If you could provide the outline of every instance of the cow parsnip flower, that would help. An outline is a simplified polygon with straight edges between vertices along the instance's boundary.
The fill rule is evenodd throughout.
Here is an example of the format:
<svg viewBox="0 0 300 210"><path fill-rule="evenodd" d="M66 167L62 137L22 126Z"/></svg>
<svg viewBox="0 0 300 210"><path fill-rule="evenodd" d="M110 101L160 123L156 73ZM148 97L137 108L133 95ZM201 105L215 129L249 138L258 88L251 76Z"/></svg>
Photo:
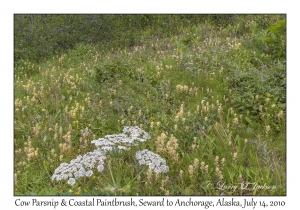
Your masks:
<svg viewBox="0 0 300 210"><path fill-rule="evenodd" d="M159 155L146 149L144 149L144 150L136 152L136 158L139 162L140 165L146 165L157 174L162 173L166 173L169 171L169 167L166 164L166 160Z"/></svg>
<svg viewBox="0 0 300 210"><path fill-rule="evenodd" d="M75 180L74 178L70 178L67 183L72 186L74 185L76 181Z"/></svg>
<svg viewBox="0 0 300 210"><path fill-rule="evenodd" d="M110 150L112 149L108 147L110 146L123 146L122 149L126 149L124 147L132 145L138 145L139 142L144 142L148 139L150 139L150 134L144 131L137 126L125 126L122 134L117 134L107 135L103 138L99 138L98 140L93 140L91 143L95 144L96 146L105 150ZM102 147L107 146L107 149Z"/></svg>
<svg viewBox="0 0 300 210"><path fill-rule="evenodd" d="M88 152L88 153L82 156L80 155L78 156L74 159L69 162L71 163L61 163L59 167L55 169L54 173L51 178L52 181L57 180L57 181L64 180L71 178L79 179L80 178L85 176L89 177L94 174L93 173L92 169L96 167L99 168L99 166L103 166L104 162L106 158L106 151L104 151L100 149L97 149L92 152Z"/></svg>

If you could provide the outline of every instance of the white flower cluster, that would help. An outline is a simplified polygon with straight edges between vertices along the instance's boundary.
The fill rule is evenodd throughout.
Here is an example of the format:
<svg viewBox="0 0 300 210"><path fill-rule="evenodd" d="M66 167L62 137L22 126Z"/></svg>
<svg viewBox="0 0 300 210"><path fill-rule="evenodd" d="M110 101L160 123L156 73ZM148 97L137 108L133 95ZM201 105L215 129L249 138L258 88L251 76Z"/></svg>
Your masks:
<svg viewBox="0 0 300 210"><path fill-rule="evenodd" d="M123 133L129 134L132 138L137 138L135 139L142 141L140 140L144 141L138 137L140 137L145 138L143 139L147 139L146 140L151 138L150 134L141 129L137 126L125 126L123 129Z"/></svg>
<svg viewBox="0 0 300 210"><path fill-rule="evenodd" d="M158 174L164 172L162 173L166 173L169 171L169 167L166 164L166 160L157 154L150 151L146 149L144 149L144 150L136 152L136 158L139 162L140 165L146 165L156 173Z"/></svg>
<svg viewBox="0 0 300 210"><path fill-rule="evenodd" d="M97 149L92 152L88 152L88 153L82 156L80 155L75 159L71 160L69 164L67 163L61 163L59 167L55 169L54 173L51 178L52 181L55 180L59 181L69 179L67 184L74 185L75 183L75 179L78 179L85 176L89 177L93 175L93 173L92 169L96 167L97 167L98 171L100 172L104 170L104 161L106 158L105 154L106 152L100 149Z"/></svg>
<svg viewBox="0 0 300 210"><path fill-rule="evenodd" d="M119 134L106 135L104 138L100 138L97 140L93 140L91 143L95 144L96 146L101 147L102 150L109 151L113 149L113 147L119 146L117 147L120 149L127 150L126 146L133 145L138 145L138 142L143 142L150 138L150 135L146 132L141 129L137 126L125 126L123 130L123 133Z"/></svg>
<svg viewBox="0 0 300 210"><path fill-rule="evenodd" d="M92 169L97 168L98 172L102 172L104 169L104 161L106 158L106 153L116 148L123 150L127 150L127 146L134 145L138 145L138 142L143 142L150 138L149 134L141 129L137 126L125 126L121 134L106 135L104 138L100 138L92 141L98 148L92 152L89 152L83 156L79 155L76 159L71 160L70 163L61 163L59 167L55 169L54 173L51 178L52 181L57 180L57 181L64 180L68 179L68 183L72 186L75 184L76 180L82 177L89 177L93 175ZM169 168L166 165L166 161L158 155L148 150L143 150L136 153L136 157L141 165L148 165L155 173L168 172Z"/></svg>

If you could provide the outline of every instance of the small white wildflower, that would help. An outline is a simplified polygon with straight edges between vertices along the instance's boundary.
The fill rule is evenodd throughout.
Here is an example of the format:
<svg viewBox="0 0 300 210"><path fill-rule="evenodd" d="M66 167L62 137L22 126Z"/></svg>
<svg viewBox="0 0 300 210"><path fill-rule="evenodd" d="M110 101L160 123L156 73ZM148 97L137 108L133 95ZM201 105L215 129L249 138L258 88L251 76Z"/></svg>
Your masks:
<svg viewBox="0 0 300 210"><path fill-rule="evenodd" d="M151 163L149 164L149 168L153 170L155 168L155 164Z"/></svg>
<svg viewBox="0 0 300 210"><path fill-rule="evenodd" d="M98 165L97 169L100 173L101 172L104 170L104 166L102 165Z"/></svg>
<svg viewBox="0 0 300 210"><path fill-rule="evenodd" d="M162 168L162 172L167 173L169 171L169 167L166 165L162 165L161 168Z"/></svg>
<svg viewBox="0 0 300 210"><path fill-rule="evenodd" d="M141 159L140 161L139 159L139 164L141 165L145 165L145 160Z"/></svg>
<svg viewBox="0 0 300 210"><path fill-rule="evenodd" d="M70 178L67 183L72 186L74 185L76 181L75 180L74 178Z"/></svg>
<svg viewBox="0 0 300 210"><path fill-rule="evenodd" d="M140 152L137 152L136 155L136 159L141 159L142 157Z"/></svg>
<svg viewBox="0 0 300 210"><path fill-rule="evenodd" d="M155 173L158 174L162 172L161 168L157 168L157 166L154 170Z"/></svg>
<svg viewBox="0 0 300 210"><path fill-rule="evenodd" d="M130 135L130 137L141 137L145 139L149 139L151 138L149 133L146 132L141 129L137 126L125 126L123 130L123 133L129 133Z"/></svg>
<svg viewBox="0 0 300 210"><path fill-rule="evenodd" d="M123 146L118 146L118 149L123 150L127 150L127 147Z"/></svg>
<svg viewBox="0 0 300 210"><path fill-rule="evenodd" d="M103 151L110 151L114 148L110 146L109 146L105 146L101 148Z"/></svg>
<svg viewBox="0 0 300 210"><path fill-rule="evenodd" d="M93 171L91 170L90 170L86 172L85 175L85 176L89 177L93 175Z"/></svg>

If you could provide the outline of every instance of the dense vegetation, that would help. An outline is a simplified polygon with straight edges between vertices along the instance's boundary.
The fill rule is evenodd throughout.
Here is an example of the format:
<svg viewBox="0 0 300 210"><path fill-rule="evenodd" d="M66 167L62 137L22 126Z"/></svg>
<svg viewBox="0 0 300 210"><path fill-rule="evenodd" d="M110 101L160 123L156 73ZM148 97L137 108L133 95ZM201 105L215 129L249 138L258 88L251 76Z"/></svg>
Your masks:
<svg viewBox="0 0 300 210"><path fill-rule="evenodd" d="M15 100L14 129L15 195L67 195L71 194L124 195L286 195L286 54L285 15L15 15L15 68L14 72ZM93 171L93 175L84 178L72 186L65 181L51 181L51 177L58 166L95 149L91 141L108 135L121 133L124 126L137 125L152 136L149 140L125 152L115 151L107 154L103 172ZM150 169L142 170L135 158L136 151L147 148L165 158L170 172L157 174ZM228 186L239 186L239 190L220 188L221 184ZM242 190L242 183L250 185Z"/></svg>

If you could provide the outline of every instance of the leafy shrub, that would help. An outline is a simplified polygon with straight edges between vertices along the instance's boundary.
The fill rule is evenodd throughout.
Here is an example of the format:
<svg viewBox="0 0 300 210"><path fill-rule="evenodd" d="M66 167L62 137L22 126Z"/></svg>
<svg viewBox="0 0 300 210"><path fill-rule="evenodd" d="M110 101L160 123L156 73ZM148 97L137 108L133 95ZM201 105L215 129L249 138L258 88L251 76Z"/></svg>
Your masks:
<svg viewBox="0 0 300 210"><path fill-rule="evenodd" d="M233 71L229 80L232 85L233 89L235 93L233 97L236 102L238 102L236 106L238 109L243 111L248 110L253 114L257 116L259 112L259 106L264 103L254 98L258 95L260 98L260 100L264 100L266 98L272 98L274 102L279 103L285 109L286 84L285 79L286 74L284 65L280 65L266 72L261 72L254 69L244 70L239 70Z"/></svg>
<svg viewBox="0 0 300 210"><path fill-rule="evenodd" d="M284 20L278 20L275 24L268 28L268 32L266 36L261 38L262 41L265 42L268 48L267 48L266 52L270 54L275 58L285 58L286 56L286 19L282 19Z"/></svg>

